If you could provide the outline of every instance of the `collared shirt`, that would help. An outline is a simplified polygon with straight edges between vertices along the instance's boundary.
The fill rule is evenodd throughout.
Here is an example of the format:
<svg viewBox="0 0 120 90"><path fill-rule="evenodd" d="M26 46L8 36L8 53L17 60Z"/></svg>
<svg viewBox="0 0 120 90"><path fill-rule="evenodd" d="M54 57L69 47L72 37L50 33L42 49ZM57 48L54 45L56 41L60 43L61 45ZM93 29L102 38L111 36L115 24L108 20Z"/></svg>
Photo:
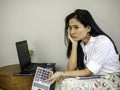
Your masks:
<svg viewBox="0 0 120 90"><path fill-rule="evenodd" d="M92 72L94 73L92 74L101 75L108 73L120 72L120 65L119 56L116 52L114 48L114 46L110 39L104 35L100 35L95 37L91 36L90 39L86 45L85 46L83 42L80 43L84 53L84 63L87 68Z"/></svg>

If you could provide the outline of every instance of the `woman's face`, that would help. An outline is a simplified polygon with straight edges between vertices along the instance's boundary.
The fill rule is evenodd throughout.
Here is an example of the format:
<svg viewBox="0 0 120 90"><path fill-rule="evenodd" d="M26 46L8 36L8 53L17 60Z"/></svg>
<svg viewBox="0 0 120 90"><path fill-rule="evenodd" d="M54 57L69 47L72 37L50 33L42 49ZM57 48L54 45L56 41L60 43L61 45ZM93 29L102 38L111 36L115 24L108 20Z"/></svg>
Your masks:
<svg viewBox="0 0 120 90"><path fill-rule="evenodd" d="M79 22L76 18L73 18L69 20L69 25L68 29L70 32L70 34L73 40L77 41L82 40L83 42L87 40L85 39L89 38L87 37L89 30L90 32L90 27L89 26L85 27L84 26L84 25Z"/></svg>

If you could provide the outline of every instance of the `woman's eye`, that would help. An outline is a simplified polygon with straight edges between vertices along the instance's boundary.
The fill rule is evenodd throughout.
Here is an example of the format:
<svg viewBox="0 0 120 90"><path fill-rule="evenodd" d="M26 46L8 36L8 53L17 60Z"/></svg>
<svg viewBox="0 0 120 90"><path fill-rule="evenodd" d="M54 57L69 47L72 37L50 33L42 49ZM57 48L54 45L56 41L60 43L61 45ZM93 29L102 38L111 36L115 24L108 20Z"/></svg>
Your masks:
<svg viewBox="0 0 120 90"><path fill-rule="evenodd" d="M72 29L76 30L80 27L76 26L70 27L69 25L68 30L72 30Z"/></svg>
<svg viewBox="0 0 120 90"><path fill-rule="evenodd" d="M80 28L76 26L77 27L73 27L76 29Z"/></svg>

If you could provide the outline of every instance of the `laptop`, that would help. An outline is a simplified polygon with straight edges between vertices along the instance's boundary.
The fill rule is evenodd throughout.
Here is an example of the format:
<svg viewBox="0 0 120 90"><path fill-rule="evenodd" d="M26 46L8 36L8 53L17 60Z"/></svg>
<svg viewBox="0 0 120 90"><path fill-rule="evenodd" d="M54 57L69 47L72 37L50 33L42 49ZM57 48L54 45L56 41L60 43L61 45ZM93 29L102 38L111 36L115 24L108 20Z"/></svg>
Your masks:
<svg viewBox="0 0 120 90"><path fill-rule="evenodd" d="M34 75L36 71L36 69L39 65L39 67L48 68L52 70L55 66L55 63L33 63L31 62L31 58L29 52L28 43L27 45L27 40L23 40L23 41L16 42L16 47L19 61L21 70L21 72L16 72L18 73L14 72L13 75Z"/></svg>

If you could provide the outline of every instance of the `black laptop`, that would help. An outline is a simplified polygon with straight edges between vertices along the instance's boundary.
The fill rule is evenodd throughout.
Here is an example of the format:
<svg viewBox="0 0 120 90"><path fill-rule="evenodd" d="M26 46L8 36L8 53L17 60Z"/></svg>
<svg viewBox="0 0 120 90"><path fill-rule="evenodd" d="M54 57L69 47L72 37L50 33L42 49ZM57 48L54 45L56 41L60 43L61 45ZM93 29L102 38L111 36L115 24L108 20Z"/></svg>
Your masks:
<svg viewBox="0 0 120 90"><path fill-rule="evenodd" d="M16 42L16 47L18 55L20 65L21 71L21 72L17 73L19 72L15 73L17 72L13 73L13 75L34 75L36 70L37 66L45 68L50 68L54 69L55 65L55 63L31 63L31 58L30 57L29 50L27 42L27 40L22 41Z"/></svg>

